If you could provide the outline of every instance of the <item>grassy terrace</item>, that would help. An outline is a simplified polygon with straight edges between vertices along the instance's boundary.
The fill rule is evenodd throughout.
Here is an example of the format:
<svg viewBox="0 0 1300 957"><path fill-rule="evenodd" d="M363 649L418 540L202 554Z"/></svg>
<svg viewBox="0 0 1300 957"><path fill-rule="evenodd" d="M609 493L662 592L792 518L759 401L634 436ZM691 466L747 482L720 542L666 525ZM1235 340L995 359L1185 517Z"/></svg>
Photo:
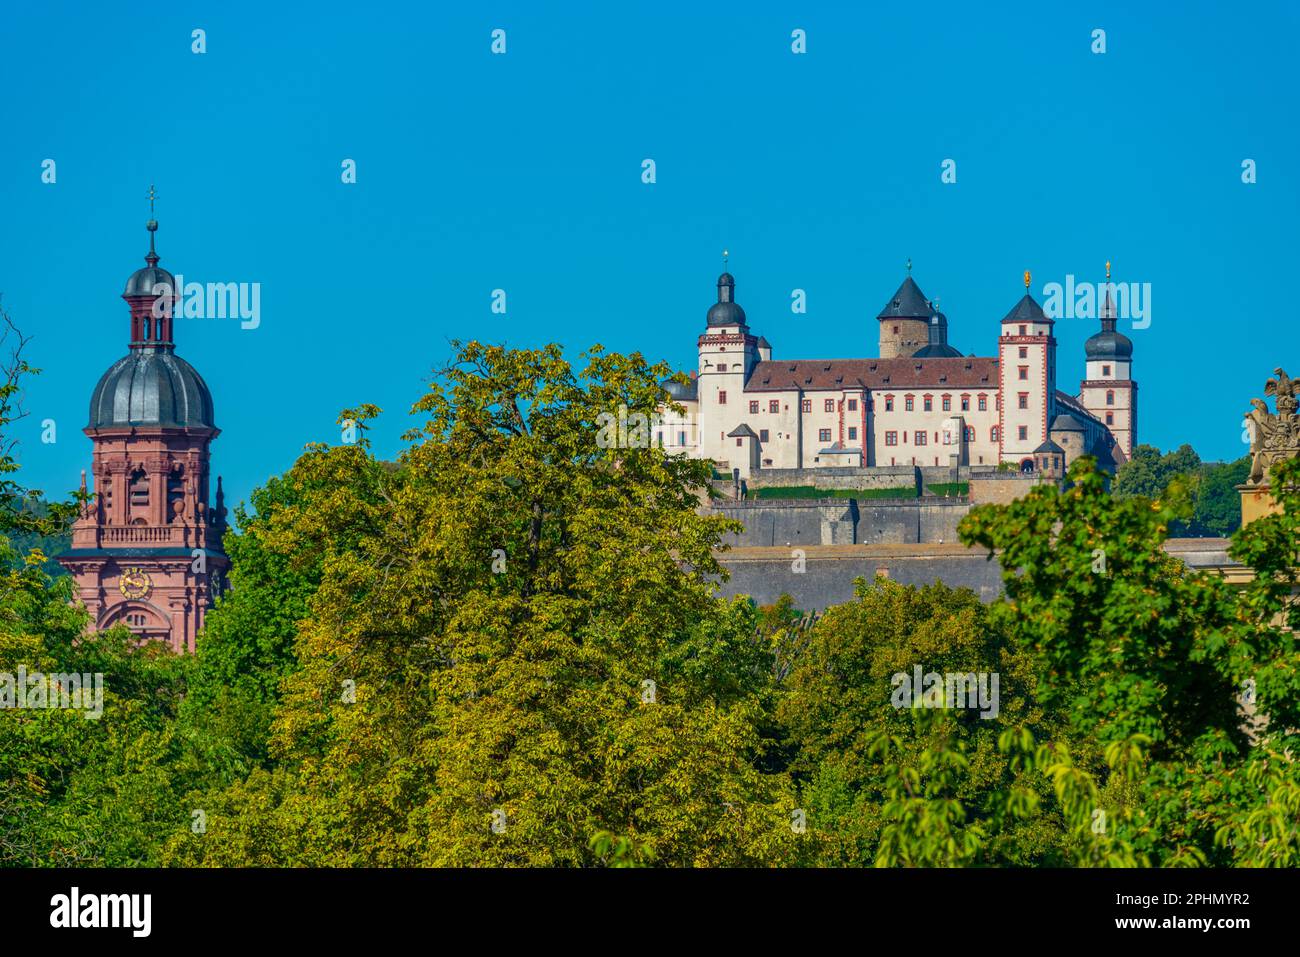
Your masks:
<svg viewBox="0 0 1300 957"><path fill-rule="evenodd" d="M793 486L787 487L762 488L748 491L749 500L841 498L845 499L916 499L918 490L913 486L878 489L820 489L813 486Z"/></svg>
<svg viewBox="0 0 1300 957"><path fill-rule="evenodd" d="M969 495L969 482L955 482L951 483L942 483L930 484L925 486L930 494L942 497L947 496L964 496Z"/></svg>

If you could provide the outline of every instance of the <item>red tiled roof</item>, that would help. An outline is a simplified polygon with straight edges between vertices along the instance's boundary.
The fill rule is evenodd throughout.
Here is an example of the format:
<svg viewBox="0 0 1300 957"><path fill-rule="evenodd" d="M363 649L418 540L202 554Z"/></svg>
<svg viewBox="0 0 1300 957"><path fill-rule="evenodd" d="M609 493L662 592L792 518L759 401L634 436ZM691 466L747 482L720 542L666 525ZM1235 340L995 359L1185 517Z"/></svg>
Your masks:
<svg viewBox="0 0 1300 957"><path fill-rule="evenodd" d="M878 390L933 388L938 389L963 387L993 389L998 388L998 359L991 357L958 357L924 358L899 357L886 359L797 360L756 362L745 388L745 392L783 391L800 389L809 391L863 388Z"/></svg>

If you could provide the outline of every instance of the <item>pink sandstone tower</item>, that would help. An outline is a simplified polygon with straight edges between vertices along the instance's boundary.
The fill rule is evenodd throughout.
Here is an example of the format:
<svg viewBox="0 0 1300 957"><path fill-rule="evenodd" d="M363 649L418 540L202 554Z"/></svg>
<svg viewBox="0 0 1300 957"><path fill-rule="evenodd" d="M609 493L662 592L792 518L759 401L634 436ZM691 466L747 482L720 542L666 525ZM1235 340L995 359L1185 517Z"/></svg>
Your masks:
<svg viewBox="0 0 1300 957"><path fill-rule="evenodd" d="M71 549L57 559L76 578L78 595L90 613L93 631L121 623L143 638L166 640L176 651L193 650L207 610L222 587L229 563L222 546L226 512L218 477L215 508L209 508L209 446L217 436L210 391L196 370L174 352L172 307L176 297L175 278L161 267L153 244L158 222L151 218L147 265L130 276L123 295L130 309L129 353L106 370L93 392L86 434L93 443L92 473L95 492L73 527Z"/></svg>

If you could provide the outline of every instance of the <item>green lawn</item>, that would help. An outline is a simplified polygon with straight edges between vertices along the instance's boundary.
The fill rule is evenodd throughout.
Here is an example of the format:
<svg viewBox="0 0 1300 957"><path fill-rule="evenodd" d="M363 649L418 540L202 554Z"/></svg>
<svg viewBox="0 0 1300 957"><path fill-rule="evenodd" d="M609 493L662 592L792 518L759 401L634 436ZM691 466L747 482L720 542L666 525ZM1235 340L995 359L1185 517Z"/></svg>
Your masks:
<svg viewBox="0 0 1300 957"><path fill-rule="evenodd" d="M939 496L965 496L969 494L969 482L957 482L953 483L944 483L930 484L926 486L927 490L932 494Z"/></svg>
<svg viewBox="0 0 1300 957"><path fill-rule="evenodd" d="M918 497L914 486L879 489L820 489L813 486L792 486L790 487L762 488L749 491L749 499L808 499L831 498L858 499L906 499Z"/></svg>

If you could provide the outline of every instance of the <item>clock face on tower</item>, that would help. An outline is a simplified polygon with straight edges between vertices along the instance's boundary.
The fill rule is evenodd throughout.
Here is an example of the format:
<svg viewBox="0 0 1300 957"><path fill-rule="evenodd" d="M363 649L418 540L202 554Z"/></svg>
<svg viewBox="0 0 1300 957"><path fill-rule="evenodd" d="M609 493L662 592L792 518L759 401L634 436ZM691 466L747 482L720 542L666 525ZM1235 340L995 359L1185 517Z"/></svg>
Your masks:
<svg viewBox="0 0 1300 957"><path fill-rule="evenodd" d="M130 599L143 599L150 593L152 586L152 581L149 575L142 569L138 567L127 567L123 572L120 579L119 590L124 597Z"/></svg>

